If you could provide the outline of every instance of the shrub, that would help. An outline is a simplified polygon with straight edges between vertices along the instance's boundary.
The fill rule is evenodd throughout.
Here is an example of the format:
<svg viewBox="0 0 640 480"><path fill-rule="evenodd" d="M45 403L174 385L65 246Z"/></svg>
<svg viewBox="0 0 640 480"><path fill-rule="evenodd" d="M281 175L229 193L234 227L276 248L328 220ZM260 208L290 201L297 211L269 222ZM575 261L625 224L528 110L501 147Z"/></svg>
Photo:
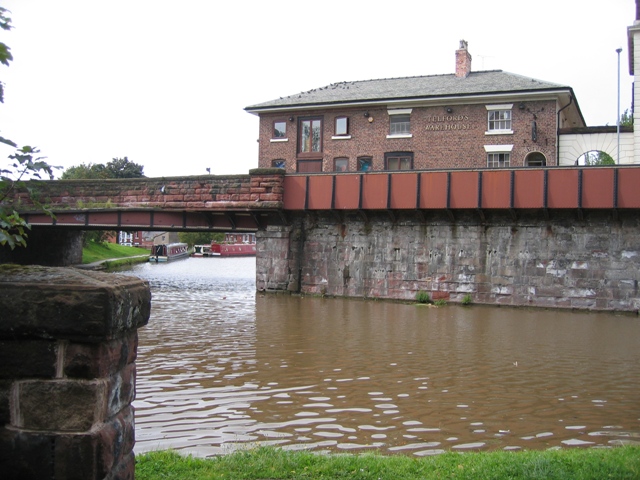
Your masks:
<svg viewBox="0 0 640 480"><path fill-rule="evenodd" d="M416 293L416 301L419 303L425 304L427 303L431 303L431 299L429 293L421 290Z"/></svg>
<svg viewBox="0 0 640 480"><path fill-rule="evenodd" d="M472 298L470 294L468 294L463 297L462 302L463 305L470 305L472 302Z"/></svg>
<svg viewBox="0 0 640 480"><path fill-rule="evenodd" d="M446 300L442 299L437 299L439 300L434 301L434 305L439 306L443 306L447 304Z"/></svg>

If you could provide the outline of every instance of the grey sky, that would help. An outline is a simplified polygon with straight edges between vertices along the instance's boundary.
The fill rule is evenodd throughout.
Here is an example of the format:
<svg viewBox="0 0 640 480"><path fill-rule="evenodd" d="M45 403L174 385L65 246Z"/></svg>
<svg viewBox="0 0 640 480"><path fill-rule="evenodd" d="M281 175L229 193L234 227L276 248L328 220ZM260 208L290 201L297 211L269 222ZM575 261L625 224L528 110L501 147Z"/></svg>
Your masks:
<svg viewBox="0 0 640 480"><path fill-rule="evenodd" d="M0 106L0 134L19 143L38 146L51 164L67 167L84 163L105 163L119 156L143 165L146 176L198 175L210 168L212 174L244 173L257 166L258 118L242 110L246 106L341 81L453 73L460 38L468 41L474 70L499 69L573 87L588 126L617 123L617 48L621 46L621 111L631 107L631 78L629 74L627 28L635 19L634 0L609 0L606 4L576 0L500 1L480 2L476 0L380 2L349 0L314 2L185 0L177 3L164 0L5 0L0 3L12 12L14 30L0 33L0 39L11 47L15 60L10 67L0 67L0 77L5 83L5 104Z"/></svg>

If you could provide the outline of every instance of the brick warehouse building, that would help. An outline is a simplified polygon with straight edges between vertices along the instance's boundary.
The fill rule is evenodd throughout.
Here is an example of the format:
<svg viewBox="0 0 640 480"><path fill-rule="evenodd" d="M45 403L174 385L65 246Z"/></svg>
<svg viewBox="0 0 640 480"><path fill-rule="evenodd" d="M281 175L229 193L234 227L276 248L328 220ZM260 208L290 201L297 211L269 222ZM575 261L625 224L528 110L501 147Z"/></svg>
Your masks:
<svg viewBox="0 0 640 480"><path fill-rule="evenodd" d="M260 116L259 149L259 167L283 167L289 173L299 172L431 169L542 166L558 165L559 132L586 128L585 122L571 87L538 80L498 70L473 72L467 42L461 41L456 54L456 70L453 74L348 82L343 82L247 107L245 110Z"/></svg>

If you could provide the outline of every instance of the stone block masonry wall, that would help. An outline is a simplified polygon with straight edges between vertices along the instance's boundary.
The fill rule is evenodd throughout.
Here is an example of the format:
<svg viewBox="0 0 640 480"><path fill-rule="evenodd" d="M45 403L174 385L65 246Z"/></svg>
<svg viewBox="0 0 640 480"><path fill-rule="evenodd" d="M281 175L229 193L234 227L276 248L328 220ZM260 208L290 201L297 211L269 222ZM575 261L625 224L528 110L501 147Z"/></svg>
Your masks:
<svg viewBox="0 0 640 480"><path fill-rule="evenodd" d="M286 262L281 262L280 269L273 269L258 286L265 289L301 291L310 294L412 300L420 289L429 292L432 298L460 302L468 294L474 303L637 312L640 308L638 284L640 277L640 215L636 212L622 212L616 220L610 212L589 211L581 221L574 212L554 212L548 221L540 214L520 212L516 221L507 214L488 213L485 222L481 222L476 212L456 212L455 222L443 214L432 214L424 221L414 214L402 214L394 221L385 213L367 215L366 219L354 214L344 215L342 222L333 215L313 214L296 216L287 247L281 239L266 239L262 248L272 251L272 256L285 258L285 252L275 253L280 249L288 248Z"/></svg>
<svg viewBox="0 0 640 480"><path fill-rule="evenodd" d="M137 329L148 322L150 310L150 291L147 283L135 278L69 269L30 266L2 265L0 269L0 428L0 460L2 479L75 479L82 480L103 479L116 480L133 479L135 474L133 401L135 393L135 362L137 350Z"/></svg>

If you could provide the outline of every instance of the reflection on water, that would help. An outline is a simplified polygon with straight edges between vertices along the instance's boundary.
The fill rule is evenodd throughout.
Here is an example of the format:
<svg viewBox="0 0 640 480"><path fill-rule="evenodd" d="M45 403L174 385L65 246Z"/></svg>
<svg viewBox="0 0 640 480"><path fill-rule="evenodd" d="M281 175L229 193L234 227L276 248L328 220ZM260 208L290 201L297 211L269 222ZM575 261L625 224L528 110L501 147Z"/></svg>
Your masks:
<svg viewBox="0 0 640 480"><path fill-rule="evenodd" d="M136 409L136 452L169 447L205 457L257 445L277 445L289 449L354 452L373 449L383 453L429 455L448 450L545 449L550 447L607 446L640 442L640 320L631 316L501 308L448 306L439 308L384 302L255 294L255 258L209 258L135 267L132 273L150 281L153 295L150 324L140 331Z"/></svg>

